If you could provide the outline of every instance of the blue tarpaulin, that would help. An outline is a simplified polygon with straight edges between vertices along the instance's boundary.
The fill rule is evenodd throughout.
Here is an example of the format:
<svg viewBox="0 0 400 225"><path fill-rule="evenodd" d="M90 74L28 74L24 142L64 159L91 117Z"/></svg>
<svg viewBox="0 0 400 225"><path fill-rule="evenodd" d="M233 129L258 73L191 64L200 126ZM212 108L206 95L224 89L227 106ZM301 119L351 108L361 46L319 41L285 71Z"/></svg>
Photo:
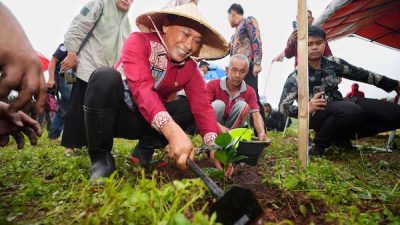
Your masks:
<svg viewBox="0 0 400 225"><path fill-rule="evenodd" d="M205 75L204 77L206 81L218 79L220 79L226 76L226 74L225 70L221 68L217 65L215 64L209 63L209 70Z"/></svg>

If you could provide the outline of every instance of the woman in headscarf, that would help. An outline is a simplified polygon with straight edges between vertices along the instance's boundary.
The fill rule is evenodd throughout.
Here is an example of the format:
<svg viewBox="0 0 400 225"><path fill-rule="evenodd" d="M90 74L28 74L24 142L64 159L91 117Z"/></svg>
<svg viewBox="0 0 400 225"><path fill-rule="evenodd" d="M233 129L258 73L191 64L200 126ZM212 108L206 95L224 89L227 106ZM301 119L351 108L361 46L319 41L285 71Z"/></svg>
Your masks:
<svg viewBox="0 0 400 225"><path fill-rule="evenodd" d="M70 103L66 118L64 131L61 144L65 149L65 153L72 153L73 148L80 148L87 145L85 132L83 110L83 102L89 78L96 69L102 67L110 67L114 65L121 55L122 46L125 40L131 32L131 28L128 16L128 12L133 0L92 0L85 5L77 16L73 20L65 36L64 44L69 54L61 64L61 72L63 73L70 69L76 69L77 81L73 84Z"/></svg>

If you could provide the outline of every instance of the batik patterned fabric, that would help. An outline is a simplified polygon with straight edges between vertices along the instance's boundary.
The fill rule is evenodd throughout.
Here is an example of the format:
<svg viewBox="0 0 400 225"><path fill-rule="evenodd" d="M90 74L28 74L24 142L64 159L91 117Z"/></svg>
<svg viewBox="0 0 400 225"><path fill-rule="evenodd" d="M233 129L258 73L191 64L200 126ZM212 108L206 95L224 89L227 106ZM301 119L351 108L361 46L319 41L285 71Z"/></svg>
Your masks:
<svg viewBox="0 0 400 225"><path fill-rule="evenodd" d="M152 76L155 80L154 88L157 89L165 74L167 69L167 61L168 63L167 56L167 52L165 48L162 44L157 42L152 41L151 40L150 45L151 50L149 60L152 73Z"/></svg>
<svg viewBox="0 0 400 225"><path fill-rule="evenodd" d="M172 120L172 118L169 114L169 113L165 111L160 111L162 112L157 113L154 117L152 122L151 125L154 129L160 132L161 132L161 130L168 122Z"/></svg>
<svg viewBox="0 0 400 225"><path fill-rule="evenodd" d="M352 65L342 59L334 57L323 57L321 63L321 70L316 70L309 66L309 98L313 97L313 91L315 87L319 86L319 89L325 92L326 99L329 101L338 101L343 100L343 95L339 92L338 81L338 76L352 80L370 84L380 88L388 92L396 89L398 85L398 81L386 77L363 69ZM298 107L292 104L298 99L298 87L297 78L298 74L297 70L288 76L284 86L279 105L279 111L291 117L297 117L298 111Z"/></svg>
<svg viewBox="0 0 400 225"><path fill-rule="evenodd" d="M262 45L260 31L259 26L257 20L253 17L244 18L237 28L235 33L232 37L230 45L230 55L241 54L247 56L250 60L254 60L254 64L261 64L262 58Z"/></svg>

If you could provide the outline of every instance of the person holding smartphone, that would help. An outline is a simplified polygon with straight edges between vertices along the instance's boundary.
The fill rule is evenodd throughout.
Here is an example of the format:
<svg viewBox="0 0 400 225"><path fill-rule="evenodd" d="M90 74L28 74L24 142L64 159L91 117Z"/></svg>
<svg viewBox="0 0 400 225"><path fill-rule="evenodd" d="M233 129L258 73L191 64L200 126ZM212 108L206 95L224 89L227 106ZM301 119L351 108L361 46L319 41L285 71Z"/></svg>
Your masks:
<svg viewBox="0 0 400 225"><path fill-rule="evenodd" d="M349 99L344 99L342 95L338 90L338 76L352 80L370 84L380 88L388 92L395 91L399 94L400 88L400 82L367 70L354 66L342 59L335 57L323 57L326 44L326 34L324 30L317 26L311 26L308 33L309 37L308 42L309 82L310 98L309 106L310 120L310 127L316 131L314 142L309 152L310 155L323 155L325 151L331 144L338 140L353 139L357 137L366 137L378 134L378 133L392 130L400 127L400 106L395 104L374 99L362 98L357 97ZM284 86L279 105L279 110L289 116L293 117L297 117L298 113L298 107L292 104L298 99L297 69L288 78Z"/></svg>

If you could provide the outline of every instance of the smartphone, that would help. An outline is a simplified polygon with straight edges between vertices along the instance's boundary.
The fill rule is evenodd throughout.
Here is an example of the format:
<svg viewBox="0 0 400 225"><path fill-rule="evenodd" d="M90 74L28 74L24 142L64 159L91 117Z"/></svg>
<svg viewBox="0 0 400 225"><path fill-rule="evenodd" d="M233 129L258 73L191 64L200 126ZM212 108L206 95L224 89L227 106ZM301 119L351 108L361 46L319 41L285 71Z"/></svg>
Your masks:
<svg viewBox="0 0 400 225"><path fill-rule="evenodd" d="M75 70L71 69L67 70L64 74L64 78L66 83L68 84L72 84L76 82L77 78Z"/></svg>
<svg viewBox="0 0 400 225"><path fill-rule="evenodd" d="M323 87L321 86L314 86L313 89L313 93L314 97L317 93L323 92L325 91ZM321 99L326 99L326 97L324 93L321 97Z"/></svg>

